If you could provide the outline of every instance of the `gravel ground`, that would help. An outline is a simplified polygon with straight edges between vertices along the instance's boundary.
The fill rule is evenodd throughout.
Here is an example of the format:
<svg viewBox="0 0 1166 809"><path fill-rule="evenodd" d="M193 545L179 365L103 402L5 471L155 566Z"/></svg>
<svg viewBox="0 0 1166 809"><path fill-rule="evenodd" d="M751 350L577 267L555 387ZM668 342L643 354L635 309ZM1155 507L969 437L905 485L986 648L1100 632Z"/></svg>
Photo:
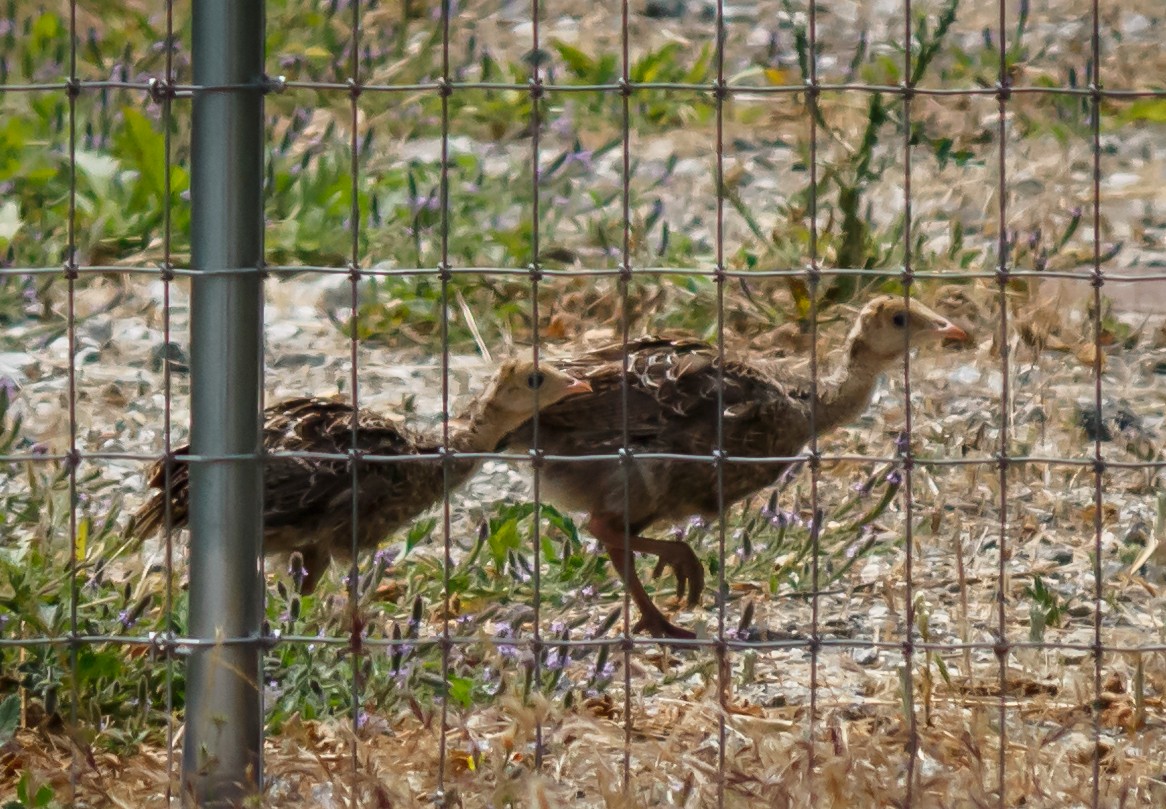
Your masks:
<svg viewBox="0 0 1166 809"><path fill-rule="evenodd" d="M982 463L918 467L912 475L913 539L909 591L903 496L876 523L879 547L817 602L822 637L856 644L826 648L814 662L804 643L812 628L811 602L795 591L768 592L764 581L733 580L726 625L735 626L747 602L768 638L802 642L732 656L733 687L724 707L717 698L711 653L671 656L642 645L621 661L611 690L572 708L510 701L452 715L446 776L464 806L504 805L510 796L529 805L712 806L718 768L726 774L726 805L888 805L904 784L903 640L907 598L926 619L926 641L947 647L931 654L916 648L911 681L920 741L918 806L994 805L1001 705L1007 737L1007 805L1089 805L1092 779L1094 676L1103 682L1098 740L1103 783L1099 805L1161 805L1166 745L1165 565L1166 497L1157 469L1109 467L1103 475L1102 532L1095 537L1096 481L1090 466L1033 461L1010 469L1004 493L994 464L1003 409L1010 419L1009 454L1090 461L1094 446L1087 429L1094 396L1088 299L1093 233L1089 213L1049 269L1082 274L1082 280L1050 280L1011 296L1008 376L1002 371L996 293L989 282L968 285L947 310L974 329L972 346L912 360L911 408L916 450L923 458ZM161 453L163 416L161 283L135 277L99 280L78 292L77 439L82 452ZM435 787L437 728L405 712L380 718L354 741L338 723L308 723L268 742L274 801L340 805L350 790L390 795L387 805L418 805ZM1101 445L1107 461L1160 462L1166 397L1166 281L1106 284L1115 320L1138 338L1105 349ZM1115 250L1106 273L1159 274L1166 262L1166 128L1115 123L1102 129L1101 242ZM267 399L350 391L350 346L328 317L345 315L346 280L303 276L266 284ZM1028 97L1018 96L1009 112L1006 155L1008 223L1020 241L1061 231L1073 208L1090 209L1092 156L1089 139L1019 132ZM912 190L917 229L940 245L956 220L974 242L994 243L999 205L995 161L941 169L920 159ZM431 427L440 408L439 363L431 345L391 349L365 343L357 349L361 403ZM0 354L0 375L14 381L28 434L52 452L68 447L67 340L59 337L42 348ZM675 155L673 224L699 239L712 239L712 159L708 131L636 139L646 175ZM741 195L768 227L799 155L774 143L805 125L775 105L771 132L733 132L726 166L746 178ZM1162 75L1160 2L1144 0L1106 9L1106 86L1143 89ZM1088 2L1048 0L1031 4L1029 57L1017 84L1064 80L1065 64L1081 66L1088 51ZM825 453L888 456L905 417L903 380L890 378L861 420L824 442ZM513 464L492 462L454 499L455 532L465 537L493 501L529 497L527 476ZM875 47L899 24L900 4L830 2L823 7L823 33L841 53L865 26ZM727 7L731 53L753 54L768 48L775 30L784 67L792 65L777 3ZM677 3L680 14L650 21L636 3L631 27L637 49L707 39L706 3ZM1018 645L1006 657L1007 689L1000 692L1000 662L992 649L960 645L996 643L1001 625L1013 644L1030 638L1035 575L1051 586L1066 610L1062 623L1044 629L1045 648ZM996 136L996 101L987 97L956 104L921 98L918 110L971 140ZM186 288L172 285L171 330L176 344L171 415L176 443L186 434L189 379L179 368L188 353ZM144 750L140 761L102 763L93 772L107 795L124 788L158 790L168 777L158 751ZM480 15L475 33L501 51L519 50L530 34L526 4L513 3ZM542 31L568 41L619 41L611 9L557 16ZM131 509L141 498L147 459L102 461L99 471ZM490 369L481 355L450 357L454 404L464 402ZM871 466L846 461L825 468L821 501L840 503ZM454 148L489 155L488 171L504 174L526 156L527 145L492 146L461 139ZM902 172L870 191L875 221L890 222L902 207ZM962 10L955 39L974 44L996 22L994 6ZM679 622L715 627L716 608L708 597L699 609L677 613ZM811 703L816 736L816 784L804 782ZM805 472L782 490L785 508L805 508ZM539 721L547 760L539 776L527 770ZM595 338L611 325L575 322L564 337ZM749 238L745 224L730 212L724 232L727 244ZM599 183L618 176L618 153L594 166ZM632 735L624 737L624 672L631 683ZM618 798L625 748L631 798ZM433 154L433 143L409 143L403 156ZM547 133L547 155L576 133ZM349 750L357 750L363 774L349 779ZM846 64L826 54L822 71L835 76ZM1098 638L1109 649L1096 666L1089 648ZM17 324L8 335L32 343L32 332ZM595 603L591 626L615 604ZM1001 567L1001 502L1008 506ZM722 719L725 757L717 758ZM121 767L124 787L109 779Z"/></svg>

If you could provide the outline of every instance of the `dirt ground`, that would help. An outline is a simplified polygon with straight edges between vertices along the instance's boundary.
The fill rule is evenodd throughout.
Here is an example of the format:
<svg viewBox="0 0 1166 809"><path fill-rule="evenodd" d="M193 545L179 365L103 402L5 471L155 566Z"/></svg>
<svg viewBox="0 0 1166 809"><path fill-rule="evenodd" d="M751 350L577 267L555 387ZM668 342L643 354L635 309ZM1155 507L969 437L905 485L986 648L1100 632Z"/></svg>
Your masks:
<svg viewBox="0 0 1166 809"><path fill-rule="evenodd" d="M1091 269L1093 143L1009 133L1007 160L1009 226L1024 238L1082 206L1088 213L1052 269L1081 277L1049 279L1008 297L1008 328L1001 338L999 292L991 279L927 293L974 334L963 349L912 358L909 399L901 377L890 373L863 418L823 442L825 455L820 500L839 504L877 463L853 459L890 457L909 404L919 463L909 484L871 530L879 547L815 599L792 587L772 592L762 574L725 581L726 597L674 612L677 620L713 636L722 609L730 643L672 652L644 638L611 655L611 684L568 705L554 695L522 699L522 668L502 660L501 696L484 706L439 708L366 706L369 718L355 731L347 719L289 723L265 741L266 806L786 807L1161 806L1166 804L1166 495L1161 474L1166 416L1166 279L1108 281L1101 420L1108 426L1099 503L1092 441L1081 414L1095 403ZM94 284L78 294L79 344L96 359L77 366L81 449L148 454L161 452L162 377L151 358L160 342L161 282L140 280ZM149 807L176 801L180 753L145 745L135 757L94 752L60 731L21 729L0 757L0 800L14 799L18 771L52 787L61 805ZM1102 269L1125 279L1166 274L1166 127L1125 123L1102 131L1100 244L1118 249ZM345 290L344 279L300 277L267 284L267 398L340 391L350 373L349 344L326 317ZM381 346L361 345L358 353L364 405L397 410L408 395L422 425L438 410L439 361L422 347L389 355ZM917 177L913 210L923 231L941 212L966 221L990 244L998 228L995 160ZM0 355L0 372L17 380L27 431L51 450L67 438L68 410L62 401L68 348L60 339L34 355ZM1104 25L1116 32L1106 88L1150 89L1163 76L1161 0L1103 7ZM1090 6L1081 0L1033 0L1030 27L1038 43L1021 79L1061 78L1061 64L1082 57ZM525 470L497 461L454 499L455 531L473 532L484 503L530 496ZM677 194L690 199L706 223L714 196L705 143L643 141L647 167L681 154ZM901 4L838 2L823 5L836 44L895 25ZM695 42L709 30L697 2L686 16L653 22L633 3L637 48L672 39ZM496 9L472 4L481 34L505 50L529 34L526 5L507 3ZM546 34L611 42L618 33L610 8L571 15L550 7ZM761 160L742 152L732 163L760 179L744 193L762 211L781 190L792 153ZM762 22L782 13L775 3L733 6L730 43L756 48ZM457 355L451 358L452 391L463 402L490 368L481 356ZM101 469L133 502L145 487L145 462L115 459ZM946 114L977 132L995 132L996 101L986 97ZM997 21L994 7L961 9L958 36L973 42ZM547 626L586 611L591 630L620 602L611 598L542 618ZM803 514L810 480L805 470L780 490L783 509ZM902 211L901 183L888 183L871 194L876 218ZM175 340L187 349L187 290L181 282L172 287ZM1032 593L1038 576L1062 610L1055 623L1033 630L1044 603ZM187 423L189 382L178 375L171 414L176 426ZM748 605L761 636L739 641L733 635ZM1002 481L995 462L1002 447L1017 458ZM160 560L159 546L145 545L142 568ZM426 618L421 637L438 637L442 622ZM577 660L569 673L582 683L591 662ZM745 238L737 220L726 227L729 240ZM729 563L744 563L739 545L730 546Z"/></svg>

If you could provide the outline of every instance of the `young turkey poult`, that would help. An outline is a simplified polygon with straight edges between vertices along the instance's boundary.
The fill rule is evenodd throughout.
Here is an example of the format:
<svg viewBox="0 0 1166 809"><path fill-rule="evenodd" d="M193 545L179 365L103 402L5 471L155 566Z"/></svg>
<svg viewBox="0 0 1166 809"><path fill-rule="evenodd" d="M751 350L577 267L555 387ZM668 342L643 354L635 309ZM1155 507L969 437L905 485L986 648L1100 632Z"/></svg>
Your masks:
<svg viewBox="0 0 1166 809"><path fill-rule="evenodd" d="M591 515L587 527L606 549L642 616L635 628L661 637L692 638L695 634L672 624L650 599L633 566L624 564L626 550L658 556L657 571L669 565L677 576L677 594L695 606L703 588L704 570L694 551L682 541L649 538L641 535L653 522L719 514L717 469L710 460L716 447L718 418L723 424L723 503L725 507L774 482L790 462L786 461L735 462L731 459L793 457L811 438L811 411L819 436L858 417L868 405L879 374L903 357L911 344L944 338L967 339L964 331L921 304L886 295L869 302L859 314L833 371L820 377L814 398L809 378L769 368L764 360L726 359L723 371L723 411L718 412L718 363L716 346L694 339L641 338L627 344L628 387L626 417L627 446L632 460L547 461L542 467L541 485L547 501ZM618 454L625 445L623 393L623 345L616 344L555 364L590 385L592 390L543 409L538 418L538 448L547 454L567 456ZM528 423L503 442L510 449L529 449L534 437ZM636 459L635 454L660 453L702 456L699 460Z"/></svg>
<svg viewBox="0 0 1166 809"><path fill-rule="evenodd" d="M304 559L305 577L301 591L311 593L333 558L350 560L352 545L352 473L347 460L279 457L280 452L348 453L353 446L353 407L345 402L316 398L295 398L265 409L264 448L271 455L264 464L264 553L299 551ZM505 361L487 387L460 418L449 423L449 447L457 453L495 452L501 438L530 419L536 409L591 390L589 384L546 365L537 370L531 361ZM361 461L358 468L356 513L358 526L357 545L361 550L370 548L444 498L445 481L441 462ZM390 419L365 409L358 410L355 446L364 455L397 456L439 455L441 437L412 435ZM191 452L188 445L176 448L168 492L158 491L135 513L129 532L144 538L163 527L169 497L171 523L176 528L186 525L188 513L188 467L180 457ZM450 464L450 489L464 483L477 470L478 460L454 458ZM166 484L165 465L161 460L150 469L149 486L162 490Z"/></svg>

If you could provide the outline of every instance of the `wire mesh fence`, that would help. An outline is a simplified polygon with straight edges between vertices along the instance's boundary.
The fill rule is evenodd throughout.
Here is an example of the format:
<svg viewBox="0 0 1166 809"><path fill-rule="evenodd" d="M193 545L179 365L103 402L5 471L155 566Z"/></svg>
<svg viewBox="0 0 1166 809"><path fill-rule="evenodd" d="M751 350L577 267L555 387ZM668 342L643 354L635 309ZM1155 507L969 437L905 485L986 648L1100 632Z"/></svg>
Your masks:
<svg viewBox="0 0 1166 809"><path fill-rule="evenodd" d="M264 211L263 263L264 335L263 401L237 400L238 416L311 394L340 405L327 448L303 441L305 422L270 409L262 452L216 453L187 441L198 341L190 284L241 273L191 261L192 163L229 154L191 141L193 96L255 92L255 84L194 84L190 3L130 3L116 12L76 0L65 7L9 2L0 25L0 243L2 564L0 568L0 794L20 805L178 802L194 773L239 764L190 755L183 770L189 659L201 649L248 648L261 655L262 772L245 772L272 804L605 805L1159 805L1166 792L1160 535L1166 530L1160 474L1164 114L1156 7L1054 1L974 8L962 3L613 3L582 10L562 4L266 3ZM235 636L194 635L183 502L162 498L160 535L133 537L128 520L158 485L167 490L190 469L250 462L264 460L267 550L295 550L288 566L268 558L263 623ZM524 429L465 445L461 415L506 355L585 376L587 351L606 344L609 397L571 420L549 404ZM847 419L832 416L839 346L875 294L926 302L962 340L909 352L905 336ZM378 481L422 469L442 471L401 526L372 548L362 532L392 501ZM340 480L316 506L276 514L330 469ZM808 403L783 421L753 416L761 396ZM403 426L403 453L365 438L388 423ZM644 592L637 555L660 553L662 576ZM765 464L773 479L744 493L740 481ZM273 490L274 469L308 474ZM242 546L225 564L256 568ZM741 378L766 380L740 400ZM601 514L592 495L617 490ZM644 417L644 387L660 407Z"/></svg>

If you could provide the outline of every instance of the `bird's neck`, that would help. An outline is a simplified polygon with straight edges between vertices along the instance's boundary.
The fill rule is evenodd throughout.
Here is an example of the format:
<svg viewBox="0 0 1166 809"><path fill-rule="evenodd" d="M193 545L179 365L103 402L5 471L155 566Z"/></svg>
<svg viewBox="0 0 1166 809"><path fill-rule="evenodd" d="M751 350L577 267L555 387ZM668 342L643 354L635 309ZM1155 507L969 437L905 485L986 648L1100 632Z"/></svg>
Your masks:
<svg viewBox="0 0 1166 809"><path fill-rule="evenodd" d="M816 431L821 434L854 420L864 412L869 403L880 374L894 364L895 358L875 354L862 341L850 340L845 347L840 360L829 374L820 380L816 393L815 423Z"/></svg>
<svg viewBox="0 0 1166 809"><path fill-rule="evenodd" d="M483 406L472 408L462 416L451 420L449 424L449 445L452 450L463 452L492 452L496 450L500 442L515 427L510 423L512 419L502 418L502 414L495 412L494 408Z"/></svg>

